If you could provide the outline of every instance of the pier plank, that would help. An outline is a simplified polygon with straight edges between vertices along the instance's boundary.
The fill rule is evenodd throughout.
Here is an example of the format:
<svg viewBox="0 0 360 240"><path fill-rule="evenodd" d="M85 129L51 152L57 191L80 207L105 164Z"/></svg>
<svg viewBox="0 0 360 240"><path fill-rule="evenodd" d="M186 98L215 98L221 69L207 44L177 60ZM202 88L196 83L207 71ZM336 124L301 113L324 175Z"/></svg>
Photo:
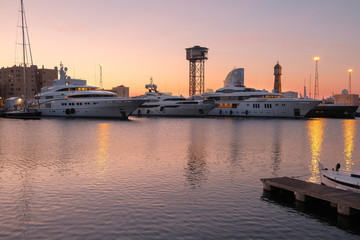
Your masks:
<svg viewBox="0 0 360 240"><path fill-rule="evenodd" d="M337 204L341 206L345 206L349 208L360 210L360 194L353 192L334 188L323 185L318 184L304 181L287 177L282 177L278 178L274 178L260 179L267 187L267 189L271 189L271 187L274 187L294 192L302 195L327 201L333 204Z"/></svg>

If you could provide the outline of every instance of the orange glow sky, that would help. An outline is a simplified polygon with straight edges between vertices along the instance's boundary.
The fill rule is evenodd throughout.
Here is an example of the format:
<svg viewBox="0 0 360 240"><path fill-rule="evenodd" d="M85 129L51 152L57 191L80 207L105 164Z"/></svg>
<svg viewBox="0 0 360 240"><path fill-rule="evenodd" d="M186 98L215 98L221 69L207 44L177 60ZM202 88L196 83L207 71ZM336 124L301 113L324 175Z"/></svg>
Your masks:
<svg viewBox="0 0 360 240"><path fill-rule="evenodd" d="M321 97L327 97L348 88L348 68L352 68L352 93L360 94L360 33L358 25L360 21L360 0L305 0L299 1L277 0L254 0L250 1L234 0L217 1L213 0L186 1L164 0L64 0L60 1L48 0L24 0L26 14L33 56L36 65L51 69L62 61L69 69L70 77L86 79L90 85L95 85L95 77L99 82L99 64L103 65L103 86L108 89L122 84L129 87L131 97L146 92L144 87L152 76L160 91L188 96L188 62L185 57L185 48L197 45L209 48L209 58L205 65L205 88L217 89L223 86L223 81L228 73L235 67L245 67L245 86L273 90L273 68L278 59L283 68L282 85L283 91L296 91L302 93L305 79L308 88L310 73L312 77L312 94L314 89L315 56L320 56L319 67L319 91ZM0 50L1 54L0 67L12 66L15 62L16 41L21 42L18 24L20 0L0 0ZM18 47L16 56L20 58L20 51Z"/></svg>

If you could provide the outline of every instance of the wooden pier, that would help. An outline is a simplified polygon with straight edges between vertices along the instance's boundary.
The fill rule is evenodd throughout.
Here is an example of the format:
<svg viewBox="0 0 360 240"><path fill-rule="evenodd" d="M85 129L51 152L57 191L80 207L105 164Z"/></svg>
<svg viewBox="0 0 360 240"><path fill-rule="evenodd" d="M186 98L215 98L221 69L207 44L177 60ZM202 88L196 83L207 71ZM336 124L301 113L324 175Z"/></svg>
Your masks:
<svg viewBox="0 0 360 240"><path fill-rule="evenodd" d="M331 187L314 183L307 182L300 180L287 177L282 177L280 178L275 178L261 179L263 186L264 190L271 191L278 189L293 192L297 201L306 202L308 197L322 200L330 203L330 206L337 207L338 214L349 216L360 212L360 194L354 192L338 189Z"/></svg>

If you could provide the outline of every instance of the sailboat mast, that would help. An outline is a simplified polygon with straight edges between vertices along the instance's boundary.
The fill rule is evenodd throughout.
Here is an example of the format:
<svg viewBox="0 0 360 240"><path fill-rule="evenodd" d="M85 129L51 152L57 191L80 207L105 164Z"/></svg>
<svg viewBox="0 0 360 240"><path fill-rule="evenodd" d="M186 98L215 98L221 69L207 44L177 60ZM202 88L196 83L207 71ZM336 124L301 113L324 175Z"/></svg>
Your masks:
<svg viewBox="0 0 360 240"><path fill-rule="evenodd" d="M32 56L31 47L30 41L28 28L27 25L26 15L24 13L24 19L26 31L27 39L27 41L28 45L27 43L29 50L30 57L31 63L32 66L33 64L33 60Z"/></svg>
<svg viewBox="0 0 360 240"><path fill-rule="evenodd" d="M27 90L26 85L26 60L25 62L26 54L25 37L24 14L23 0L21 0L21 9L22 27L22 34L23 56L23 72L24 90L24 94L25 104L26 102L27 97L26 94Z"/></svg>

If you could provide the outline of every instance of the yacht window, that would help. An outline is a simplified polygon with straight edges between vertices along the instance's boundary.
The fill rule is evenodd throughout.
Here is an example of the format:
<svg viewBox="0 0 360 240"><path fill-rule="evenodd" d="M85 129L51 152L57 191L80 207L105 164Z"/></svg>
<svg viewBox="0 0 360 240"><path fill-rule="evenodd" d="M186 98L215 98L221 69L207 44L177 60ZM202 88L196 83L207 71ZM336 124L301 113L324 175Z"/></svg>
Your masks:
<svg viewBox="0 0 360 240"><path fill-rule="evenodd" d="M186 102L179 102L182 104L198 104L198 102L188 101L184 101Z"/></svg>
<svg viewBox="0 0 360 240"><path fill-rule="evenodd" d="M53 96L46 96L46 99L53 99Z"/></svg>
<svg viewBox="0 0 360 240"><path fill-rule="evenodd" d="M211 99L219 101L220 99L220 97L210 97L207 99L210 99L211 101Z"/></svg>
<svg viewBox="0 0 360 240"><path fill-rule="evenodd" d="M56 91L56 92L65 91L91 91L95 90L95 88L81 87L77 87L73 88L64 88L57 90Z"/></svg>
<svg viewBox="0 0 360 240"><path fill-rule="evenodd" d="M264 107L267 108L272 108L272 105L270 104L265 104Z"/></svg>
<svg viewBox="0 0 360 240"><path fill-rule="evenodd" d="M187 100L184 98L169 98L167 99L162 100L164 101L176 101Z"/></svg>
<svg viewBox="0 0 360 240"><path fill-rule="evenodd" d="M111 94L80 94L78 95L74 95L66 97L67 98L98 98L111 97L115 97Z"/></svg>

